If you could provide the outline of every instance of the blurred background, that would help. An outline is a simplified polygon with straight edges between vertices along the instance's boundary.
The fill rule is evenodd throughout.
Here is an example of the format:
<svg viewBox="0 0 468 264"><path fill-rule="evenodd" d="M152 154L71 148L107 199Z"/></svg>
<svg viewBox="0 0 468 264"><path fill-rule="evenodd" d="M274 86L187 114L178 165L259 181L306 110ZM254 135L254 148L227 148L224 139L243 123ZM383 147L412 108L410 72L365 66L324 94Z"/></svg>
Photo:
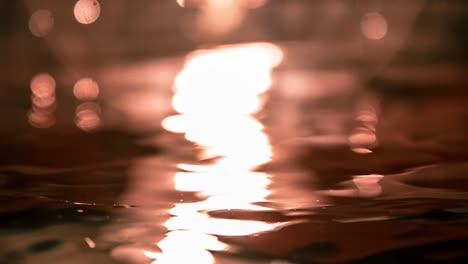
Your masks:
<svg viewBox="0 0 468 264"><path fill-rule="evenodd" d="M466 4L462 1L391 1L345 1L257 0L227 1L215 0L159 1L141 1L137 4L126 1L84 1L79 5L73 1L60 1L46 0L5 2L1 4L1 61L2 123L11 124L2 128L4 133L27 128L28 124L19 118L29 111L31 105L29 85L34 76L41 73L49 74L56 83L57 106L53 116L58 125L72 123L77 98L104 103L100 108L106 124L118 126L134 118L135 110L123 102L130 89L135 100L143 100L136 90L151 89L152 103L145 103L149 114L164 116L170 106L161 99L170 95L168 88L181 63L175 58L195 49L211 47L222 44L245 42L272 41L287 46L288 58L283 67L308 68L348 68L366 81L384 79L427 82L462 81L464 72L455 65L463 64L467 57L465 45ZM93 89L90 95L73 95L73 87L78 81L89 77L99 90L99 97ZM44 116L31 114L36 126L50 126ZM80 87L88 87L89 82L84 81ZM17 117L6 113L16 113Z"/></svg>

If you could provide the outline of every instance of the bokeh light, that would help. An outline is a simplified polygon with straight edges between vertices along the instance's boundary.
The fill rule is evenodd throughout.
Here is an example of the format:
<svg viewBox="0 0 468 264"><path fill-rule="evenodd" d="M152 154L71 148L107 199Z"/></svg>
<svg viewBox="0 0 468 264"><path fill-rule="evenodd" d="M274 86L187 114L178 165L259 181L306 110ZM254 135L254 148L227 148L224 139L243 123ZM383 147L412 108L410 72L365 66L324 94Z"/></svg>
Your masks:
<svg viewBox="0 0 468 264"><path fill-rule="evenodd" d="M44 73L39 73L33 77L30 83L30 87L32 92L34 96L36 96L40 98L48 98L54 95L55 91L56 83L54 79L50 74Z"/></svg>
<svg viewBox="0 0 468 264"><path fill-rule="evenodd" d="M369 12L364 15L361 21L361 31L364 36L369 39L374 40L378 40L383 39L386 35L388 30L388 26L387 21L384 16L379 13L375 12Z"/></svg>
<svg viewBox="0 0 468 264"><path fill-rule="evenodd" d="M48 128L54 125L55 123L55 118L53 114L45 112L43 112L35 110L31 110L28 114L28 121L31 126L38 128Z"/></svg>
<svg viewBox="0 0 468 264"><path fill-rule="evenodd" d="M28 121L31 126L38 128L48 128L54 125L55 121L54 110L55 112L56 100L55 91L56 87L56 83L54 79L50 74L46 73L39 73L33 77L30 83L31 95L31 109L28 114Z"/></svg>
<svg viewBox="0 0 468 264"><path fill-rule="evenodd" d="M82 78L76 82L73 88L73 92L76 98L80 100L93 100L97 98L99 94L99 87L96 81L90 78Z"/></svg>
<svg viewBox="0 0 468 264"><path fill-rule="evenodd" d="M50 10L44 9L40 9L35 11L34 11L29 20L28 26L31 33L33 35L37 37L44 37L48 35L52 30L54 26L54 19L53 15Z"/></svg>
<svg viewBox="0 0 468 264"><path fill-rule="evenodd" d="M74 16L77 21L82 24L90 24L94 22L99 18L101 10L99 2L96 0L80 0L75 4L74 9Z"/></svg>
<svg viewBox="0 0 468 264"><path fill-rule="evenodd" d="M87 102L79 105L75 112L75 123L77 127L85 131L90 132L94 131L100 127L101 123L101 110L98 104L91 102Z"/></svg>

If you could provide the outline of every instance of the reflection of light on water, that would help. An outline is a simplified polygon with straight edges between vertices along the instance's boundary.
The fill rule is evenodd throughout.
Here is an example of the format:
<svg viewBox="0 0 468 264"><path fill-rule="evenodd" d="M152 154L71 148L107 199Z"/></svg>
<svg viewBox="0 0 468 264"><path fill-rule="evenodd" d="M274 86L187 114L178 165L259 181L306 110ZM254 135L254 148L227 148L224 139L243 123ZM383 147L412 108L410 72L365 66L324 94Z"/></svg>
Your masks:
<svg viewBox="0 0 468 264"><path fill-rule="evenodd" d="M100 14L100 5L98 1L96 0L80 0L75 4L74 9L74 16L77 21L82 24L90 24L94 22L99 18Z"/></svg>
<svg viewBox="0 0 468 264"><path fill-rule="evenodd" d="M348 139L351 149L356 153L361 154L365 154L372 153L372 149L376 147L378 143L376 131L376 127L378 122L378 101L371 96L368 96L363 99L364 102L358 109L356 116L356 121L358 125L351 134Z"/></svg>
<svg viewBox="0 0 468 264"><path fill-rule="evenodd" d="M268 174L251 170L270 160L272 152L268 137L263 131L263 125L249 115L259 112L262 105L261 94L267 90L271 84L271 69L280 63L282 56L281 49L271 44L260 43L216 48L210 51L200 51L189 55L186 64L175 80L175 95L173 101L174 108L182 114L166 118L163 122L163 127L172 132L185 133L186 139L200 145L203 150L203 157L219 157L211 165L178 164L182 171L175 174L174 181L176 190L194 192L206 199L198 202L176 204L169 212L173 217L163 225L171 232L158 244L164 253L145 253L148 257L155 258L158 263L214 263L214 257L206 250L222 250L228 247L212 235L237 236L244 236L273 229L279 225L260 221L214 218L205 213L208 211L236 209L253 210L267 210L251 203L263 201L269 193L267 187L270 182Z"/></svg>
<svg viewBox="0 0 468 264"><path fill-rule="evenodd" d="M39 37L44 37L49 34L52 30L54 25L54 19L52 14L49 10L41 9L40 10L36 10L31 16L29 20L29 24L28 24L30 31L34 36Z"/></svg>
<svg viewBox="0 0 468 264"><path fill-rule="evenodd" d="M382 191L382 188L380 184L379 185L380 180L385 176L381 175L361 175L359 176L353 176L353 181L354 183L357 187L359 192L359 196L364 197L374 197L380 195Z"/></svg>

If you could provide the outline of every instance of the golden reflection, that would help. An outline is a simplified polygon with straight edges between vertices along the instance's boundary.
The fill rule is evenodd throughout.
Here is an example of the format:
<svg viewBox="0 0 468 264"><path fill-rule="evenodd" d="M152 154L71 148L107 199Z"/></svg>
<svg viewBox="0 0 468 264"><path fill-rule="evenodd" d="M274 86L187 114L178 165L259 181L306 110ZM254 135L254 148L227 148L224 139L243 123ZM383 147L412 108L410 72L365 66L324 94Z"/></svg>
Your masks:
<svg viewBox="0 0 468 264"><path fill-rule="evenodd" d="M361 24L361 30L363 35L367 38L373 40L379 40L384 38L387 33L388 29L388 26L387 21L384 16L379 13L375 12L370 12L366 14L362 17Z"/></svg>
<svg viewBox="0 0 468 264"><path fill-rule="evenodd" d="M180 191L196 192L202 201L177 204L168 212L173 216L163 224L170 232L158 245L163 253L145 253L148 257L156 259L156 263L214 263L214 259L208 250L224 250L227 246L217 240L215 235L230 236L244 236L275 229L279 224L250 220L215 218L208 216L207 211L236 209L245 210L269 210L252 203L264 201L269 192L267 188L270 183L269 176L265 173L253 171L257 167L271 160L272 151L268 136L263 132L263 125L251 116L262 108L262 94L268 90L271 84L271 70L282 61L282 51L276 46L266 43L249 44L221 47L211 50L198 51L189 55L185 64L174 83L175 93L172 106L181 114L166 118L162 123L164 128L175 133L184 133L186 139L199 145L203 151L201 158L213 157L215 161L208 165L178 164L180 171L174 175L175 188Z"/></svg>
<svg viewBox="0 0 468 264"><path fill-rule="evenodd" d="M33 77L30 84L31 94L31 102L32 104L30 112L28 114L28 120L31 125L37 128L47 128L52 126L55 122L55 118L54 114L56 103L56 98L55 94L56 84L55 80L50 74L44 73L39 73Z"/></svg>
<svg viewBox="0 0 468 264"><path fill-rule="evenodd" d="M49 10L43 9L39 9L34 12L31 16L29 20L29 24L28 24L31 34L37 37L44 37L48 35L52 30L54 25L54 18L52 14Z"/></svg>
<svg viewBox="0 0 468 264"><path fill-rule="evenodd" d="M74 9L74 16L77 21L82 24L90 24L94 22L99 18L100 14L100 5L98 1L96 0L80 0L75 4Z"/></svg>
<svg viewBox="0 0 468 264"><path fill-rule="evenodd" d="M82 78L76 82L73 88L73 92L76 98L80 100L93 100L97 98L99 94L99 87L97 83L93 79L89 78Z"/></svg>

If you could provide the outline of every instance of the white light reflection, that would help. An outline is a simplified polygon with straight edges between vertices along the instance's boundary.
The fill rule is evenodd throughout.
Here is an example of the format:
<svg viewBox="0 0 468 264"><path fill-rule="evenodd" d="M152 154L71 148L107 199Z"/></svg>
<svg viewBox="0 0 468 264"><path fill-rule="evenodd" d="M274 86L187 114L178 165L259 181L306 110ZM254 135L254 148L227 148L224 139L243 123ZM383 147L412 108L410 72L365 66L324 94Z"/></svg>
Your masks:
<svg viewBox="0 0 468 264"><path fill-rule="evenodd" d="M270 161L272 152L268 137L263 131L263 125L251 116L262 108L262 93L268 90L271 84L271 70L282 61L282 51L276 46L266 43L249 44L221 47L211 50L198 51L190 54L184 67L175 80L175 94L172 106L182 115L171 116L165 119L162 124L165 129L177 133L185 133L186 139L199 145L203 151L201 158L217 157L216 161L209 165L178 164L181 171L174 175L175 188L180 191L196 192L206 200L198 202L178 204L168 212L173 216L163 225L171 232L158 244L163 253L145 254L149 257L155 258L157 263L214 263L214 259L208 250L223 250L228 246L218 241L215 235L232 236L244 236L275 229L279 224L259 221L217 218L210 217L206 211L235 209L248 210L268 210L252 203L264 201L269 192L267 188L270 182L268 174L252 171L260 165Z"/></svg>

